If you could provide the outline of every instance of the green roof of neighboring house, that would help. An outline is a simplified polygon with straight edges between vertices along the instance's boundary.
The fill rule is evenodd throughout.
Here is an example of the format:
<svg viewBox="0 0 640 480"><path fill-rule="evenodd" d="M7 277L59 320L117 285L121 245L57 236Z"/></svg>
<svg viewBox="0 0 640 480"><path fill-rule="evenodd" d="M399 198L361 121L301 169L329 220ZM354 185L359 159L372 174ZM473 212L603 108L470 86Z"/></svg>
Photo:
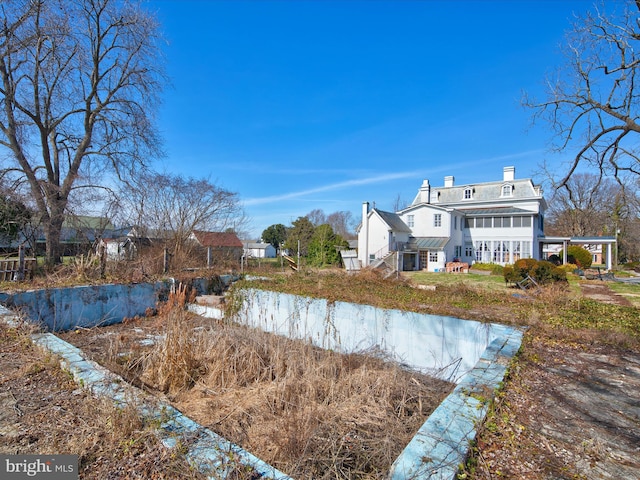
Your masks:
<svg viewBox="0 0 640 480"><path fill-rule="evenodd" d="M84 216L66 216L62 226L63 228L78 229L112 230L116 228L115 227L108 218L104 217Z"/></svg>

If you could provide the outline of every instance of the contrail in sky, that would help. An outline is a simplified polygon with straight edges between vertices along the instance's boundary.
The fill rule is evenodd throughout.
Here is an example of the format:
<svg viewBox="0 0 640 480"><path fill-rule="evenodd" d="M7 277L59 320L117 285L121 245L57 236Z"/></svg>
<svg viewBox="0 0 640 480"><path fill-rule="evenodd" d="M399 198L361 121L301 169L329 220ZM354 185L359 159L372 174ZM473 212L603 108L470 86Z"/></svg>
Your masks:
<svg viewBox="0 0 640 480"><path fill-rule="evenodd" d="M401 172L397 173L388 174L365 178L357 179L341 182L326 185L296 192L292 192L279 195L248 199L244 203L246 206L270 203L296 198L311 194L335 190L355 186L371 184L406 178L414 178L417 172Z"/></svg>

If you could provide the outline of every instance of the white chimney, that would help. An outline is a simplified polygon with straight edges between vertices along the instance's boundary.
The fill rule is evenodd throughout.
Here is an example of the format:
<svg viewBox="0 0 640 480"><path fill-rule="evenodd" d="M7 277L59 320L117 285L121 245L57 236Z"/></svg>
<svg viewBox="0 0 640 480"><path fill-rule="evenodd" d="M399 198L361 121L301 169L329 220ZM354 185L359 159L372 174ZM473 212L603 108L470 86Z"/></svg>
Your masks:
<svg viewBox="0 0 640 480"><path fill-rule="evenodd" d="M369 202L363 202L362 207L362 220L361 229L360 233L358 237L358 256L360 260L362 266L368 266L368 258L369 254L368 250L369 246L368 244L369 240L369 221L368 217L369 207ZM360 236L360 235L362 235L362 240Z"/></svg>
<svg viewBox="0 0 640 480"><path fill-rule="evenodd" d="M425 179L422 184L421 188L420 189L420 201L423 203L430 203L430 185L428 179Z"/></svg>
<svg viewBox="0 0 640 480"><path fill-rule="evenodd" d="M454 176L446 176L444 179L444 187L446 188L450 188L454 186Z"/></svg>
<svg viewBox="0 0 640 480"><path fill-rule="evenodd" d="M504 167L503 172L503 181L507 182L508 181L514 181L515 177L515 167L513 166L507 166L509 167Z"/></svg>

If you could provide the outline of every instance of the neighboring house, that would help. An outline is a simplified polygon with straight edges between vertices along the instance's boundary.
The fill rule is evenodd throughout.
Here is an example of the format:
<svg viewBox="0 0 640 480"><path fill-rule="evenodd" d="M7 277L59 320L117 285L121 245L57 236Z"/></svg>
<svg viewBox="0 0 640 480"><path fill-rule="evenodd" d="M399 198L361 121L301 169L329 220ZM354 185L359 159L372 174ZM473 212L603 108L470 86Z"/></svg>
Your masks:
<svg viewBox="0 0 640 480"><path fill-rule="evenodd" d="M362 221L358 228L358 258L364 267L384 259L398 270L420 270L437 271L444 270L446 263L456 260L470 264L476 262L506 264L513 263L520 258L541 258L544 239L544 214L546 206L541 187L534 184L531 179L515 179L515 167L504 167L502 180L455 186L453 176L445 177L443 187L432 188L428 180L424 181L411 205L395 213L372 209L366 201L362 209Z"/></svg>
<svg viewBox="0 0 640 480"><path fill-rule="evenodd" d="M227 232L214 232L194 231L189 238L196 241L199 246L206 248L207 254L207 264L211 265L213 261L229 261L239 263L242 257L244 248L242 243L235 233Z"/></svg>
<svg viewBox="0 0 640 480"><path fill-rule="evenodd" d="M244 242L244 254L246 258L276 258L276 250L274 246L268 243L252 242Z"/></svg>
<svg viewBox="0 0 640 480"><path fill-rule="evenodd" d="M104 217L84 216L69 216L66 215L62 225L60 241L63 250L62 255L74 255L87 253L97 239L104 238L113 238L120 234L108 218ZM45 251L46 240L42 227L36 227L34 234L37 251Z"/></svg>
<svg viewBox="0 0 640 480"><path fill-rule="evenodd" d="M548 258L553 255L566 255L568 245L577 245L582 247L591 253L592 257L592 264L597 265L606 265L606 269L611 269L613 260L613 246L617 243L615 237L593 236L595 237L550 237L546 239L547 244L543 247L544 258ZM550 243L550 239L555 239L556 243Z"/></svg>
<svg viewBox="0 0 640 480"><path fill-rule="evenodd" d="M21 234L15 238L8 236L9 235L0 234L0 251L4 252L4 253L17 251L19 247L23 242Z"/></svg>

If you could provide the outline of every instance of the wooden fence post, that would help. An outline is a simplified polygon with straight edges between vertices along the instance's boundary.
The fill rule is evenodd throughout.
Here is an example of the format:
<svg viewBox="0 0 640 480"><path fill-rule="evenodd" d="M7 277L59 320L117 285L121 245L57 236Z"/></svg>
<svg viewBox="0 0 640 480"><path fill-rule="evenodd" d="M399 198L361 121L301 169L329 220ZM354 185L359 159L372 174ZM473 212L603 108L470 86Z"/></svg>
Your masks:
<svg viewBox="0 0 640 480"><path fill-rule="evenodd" d="M163 268L163 273L168 273L169 269L169 257L168 248L165 247L164 249Z"/></svg>
<svg viewBox="0 0 640 480"><path fill-rule="evenodd" d="M15 280L20 281L24 280L25 276L25 259L24 246L20 244L19 249L19 262L17 276Z"/></svg>

